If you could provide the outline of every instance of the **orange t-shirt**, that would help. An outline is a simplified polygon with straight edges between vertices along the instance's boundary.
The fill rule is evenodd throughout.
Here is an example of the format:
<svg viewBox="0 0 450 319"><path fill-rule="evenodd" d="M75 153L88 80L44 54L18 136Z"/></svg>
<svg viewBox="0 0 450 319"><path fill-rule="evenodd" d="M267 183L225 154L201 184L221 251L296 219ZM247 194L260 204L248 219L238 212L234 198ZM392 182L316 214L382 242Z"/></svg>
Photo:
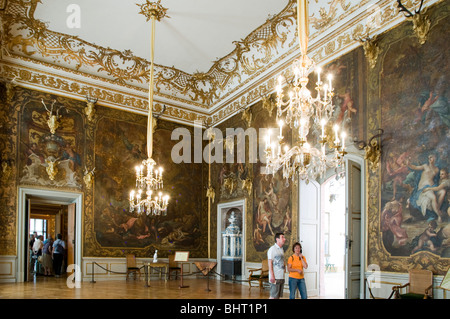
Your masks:
<svg viewBox="0 0 450 319"><path fill-rule="evenodd" d="M291 256L290 256L288 260L288 264L291 264L291 268L295 269L299 269L303 270L303 265L299 257L293 255ZM293 271L289 272L289 277L295 278L298 279L303 279L304 277L304 273L301 274L297 272L291 272ZM303 256L304 261L306 262L306 258Z"/></svg>

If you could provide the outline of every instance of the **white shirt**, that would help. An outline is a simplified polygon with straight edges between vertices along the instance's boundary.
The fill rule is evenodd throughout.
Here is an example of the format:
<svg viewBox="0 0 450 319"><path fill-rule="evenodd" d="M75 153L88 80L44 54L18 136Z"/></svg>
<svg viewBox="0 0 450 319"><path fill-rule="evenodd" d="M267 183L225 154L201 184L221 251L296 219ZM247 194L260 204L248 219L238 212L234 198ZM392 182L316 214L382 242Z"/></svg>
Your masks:
<svg viewBox="0 0 450 319"><path fill-rule="evenodd" d="M267 255L269 260L272 260L275 279L284 279L285 268L284 263L284 252L283 248L279 246L275 243L268 251ZM272 280L271 275L269 271L269 280Z"/></svg>
<svg viewBox="0 0 450 319"><path fill-rule="evenodd" d="M32 248L34 253L37 254L39 250L43 245L42 241L38 238L36 238Z"/></svg>

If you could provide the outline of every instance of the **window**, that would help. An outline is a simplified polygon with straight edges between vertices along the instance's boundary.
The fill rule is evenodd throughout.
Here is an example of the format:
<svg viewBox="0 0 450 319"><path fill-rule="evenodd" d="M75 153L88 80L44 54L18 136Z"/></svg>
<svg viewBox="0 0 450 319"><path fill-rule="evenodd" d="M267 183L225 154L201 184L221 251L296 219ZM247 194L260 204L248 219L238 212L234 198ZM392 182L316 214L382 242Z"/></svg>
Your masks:
<svg viewBox="0 0 450 319"><path fill-rule="evenodd" d="M34 233L35 231L38 235L42 235L44 237L44 241L47 237L47 220L45 219L39 219L31 218L30 221L30 235Z"/></svg>

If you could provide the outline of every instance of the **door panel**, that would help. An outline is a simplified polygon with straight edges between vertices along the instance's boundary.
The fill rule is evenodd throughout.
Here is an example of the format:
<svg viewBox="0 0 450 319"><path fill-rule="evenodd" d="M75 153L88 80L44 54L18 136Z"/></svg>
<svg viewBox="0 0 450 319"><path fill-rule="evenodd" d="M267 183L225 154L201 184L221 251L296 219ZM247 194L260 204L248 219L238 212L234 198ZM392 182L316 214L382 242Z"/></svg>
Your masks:
<svg viewBox="0 0 450 319"><path fill-rule="evenodd" d="M319 279L320 261L319 256L320 214L320 185L315 182L308 182L300 181L299 186L299 236L303 251L303 253L308 263L308 268L305 272L305 278L308 294L308 296L315 296L319 295Z"/></svg>
<svg viewBox="0 0 450 319"><path fill-rule="evenodd" d="M75 263L74 249L75 243L75 204L69 204L68 207L68 222L67 227L68 225L67 244L67 266Z"/></svg>
<svg viewBox="0 0 450 319"><path fill-rule="evenodd" d="M32 273L33 269L31 269L31 254L29 246L30 244L30 234L29 236L30 231L29 227L30 223L29 219L30 215L31 201L27 198L25 202L24 227L24 233L26 237L24 241L25 245L24 249L26 258L24 258L25 262L24 269L25 269L24 276L24 281L32 281L33 275Z"/></svg>
<svg viewBox="0 0 450 319"><path fill-rule="evenodd" d="M361 169L360 165L348 159L347 163L346 184L347 189L346 192L346 239L346 298L355 299L360 297L360 287L361 247Z"/></svg>

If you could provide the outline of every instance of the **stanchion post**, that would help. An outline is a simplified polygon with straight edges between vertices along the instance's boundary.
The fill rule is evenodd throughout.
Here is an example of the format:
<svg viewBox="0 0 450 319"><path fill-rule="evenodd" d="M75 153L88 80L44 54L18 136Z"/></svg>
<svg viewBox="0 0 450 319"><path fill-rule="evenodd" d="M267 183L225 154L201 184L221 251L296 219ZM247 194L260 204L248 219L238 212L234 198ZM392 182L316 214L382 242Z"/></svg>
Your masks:
<svg viewBox="0 0 450 319"><path fill-rule="evenodd" d="M94 279L94 263L96 262L92 262L92 271L91 272L92 278L90 282L91 283L96 283Z"/></svg>
<svg viewBox="0 0 450 319"><path fill-rule="evenodd" d="M211 270L212 269L208 267L207 278L207 287L206 291L209 291L207 292L211 291L209 288L209 274Z"/></svg>
<svg viewBox="0 0 450 319"><path fill-rule="evenodd" d="M145 287L149 287L148 282L148 276L149 268L148 270L149 265L144 263L145 280Z"/></svg>
<svg viewBox="0 0 450 319"><path fill-rule="evenodd" d="M187 288L190 286L184 286L183 283L183 276L184 278L183 271L183 265L181 265L181 272L180 276L181 278L181 282L179 288Z"/></svg>

